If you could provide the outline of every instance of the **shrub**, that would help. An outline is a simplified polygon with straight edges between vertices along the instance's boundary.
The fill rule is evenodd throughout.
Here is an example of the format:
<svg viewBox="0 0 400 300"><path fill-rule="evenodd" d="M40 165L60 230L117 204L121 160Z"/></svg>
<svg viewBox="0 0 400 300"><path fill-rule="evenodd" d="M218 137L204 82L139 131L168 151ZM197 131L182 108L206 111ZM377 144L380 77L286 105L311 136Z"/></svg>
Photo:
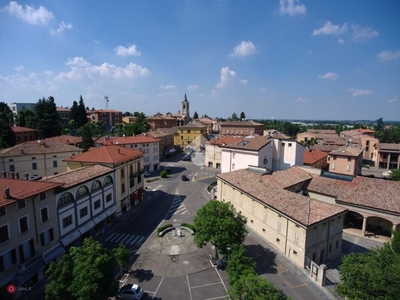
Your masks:
<svg viewBox="0 0 400 300"><path fill-rule="evenodd" d="M164 170L163 169L160 173L160 177L163 178L167 178L168 175L166 171Z"/></svg>
<svg viewBox="0 0 400 300"><path fill-rule="evenodd" d="M193 232L197 231L195 230L195 226L193 224L185 223L181 223L181 226L188 228L192 230L193 230Z"/></svg>
<svg viewBox="0 0 400 300"><path fill-rule="evenodd" d="M169 223L164 225L163 225L159 227L158 226L157 233L159 233L168 228L173 227L173 225Z"/></svg>

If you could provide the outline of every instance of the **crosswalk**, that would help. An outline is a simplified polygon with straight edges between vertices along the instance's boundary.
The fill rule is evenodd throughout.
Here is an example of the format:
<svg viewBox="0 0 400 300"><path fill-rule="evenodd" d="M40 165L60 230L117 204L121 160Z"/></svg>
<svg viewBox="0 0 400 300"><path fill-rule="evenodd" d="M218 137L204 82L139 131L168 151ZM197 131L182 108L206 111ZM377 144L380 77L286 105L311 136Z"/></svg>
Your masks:
<svg viewBox="0 0 400 300"><path fill-rule="evenodd" d="M164 219L166 220L170 219L173 215L190 215L190 213L182 202L182 200L178 192L178 190L174 197L174 199L168 212Z"/></svg>
<svg viewBox="0 0 400 300"><path fill-rule="evenodd" d="M108 242L112 243L130 245L130 246L143 244L146 238L146 236L142 236L130 234L118 233L113 233L108 237L107 237L105 241Z"/></svg>

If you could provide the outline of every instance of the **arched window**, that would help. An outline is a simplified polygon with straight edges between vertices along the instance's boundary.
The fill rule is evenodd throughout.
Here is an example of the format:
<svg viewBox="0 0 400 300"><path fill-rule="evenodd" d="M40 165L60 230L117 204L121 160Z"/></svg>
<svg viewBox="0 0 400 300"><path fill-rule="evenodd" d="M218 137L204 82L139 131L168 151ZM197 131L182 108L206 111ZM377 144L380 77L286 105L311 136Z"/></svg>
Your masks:
<svg viewBox="0 0 400 300"><path fill-rule="evenodd" d="M88 194L88 188L85 186L81 186L78 190L76 194L76 198L78 198L82 197L87 194Z"/></svg>
<svg viewBox="0 0 400 300"><path fill-rule="evenodd" d="M107 176L104 181L104 186L108 185L113 183L112 177L111 176Z"/></svg>
<svg viewBox="0 0 400 300"><path fill-rule="evenodd" d="M91 191L94 191L100 188L101 188L101 184L100 181L97 180L93 182L91 187Z"/></svg>
<svg viewBox="0 0 400 300"><path fill-rule="evenodd" d="M69 203L73 201L74 200L72 194L68 193L64 193L60 198L58 202L58 206L60 207Z"/></svg>

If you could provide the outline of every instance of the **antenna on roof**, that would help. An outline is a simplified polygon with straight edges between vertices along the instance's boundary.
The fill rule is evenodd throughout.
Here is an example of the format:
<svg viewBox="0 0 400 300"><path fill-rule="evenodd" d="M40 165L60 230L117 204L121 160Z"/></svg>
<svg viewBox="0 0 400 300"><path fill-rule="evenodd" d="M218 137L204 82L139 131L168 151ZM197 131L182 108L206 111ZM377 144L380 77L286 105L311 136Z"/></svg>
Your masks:
<svg viewBox="0 0 400 300"><path fill-rule="evenodd" d="M108 109L108 104L109 100L108 96L104 96L104 98L106 101L106 109Z"/></svg>

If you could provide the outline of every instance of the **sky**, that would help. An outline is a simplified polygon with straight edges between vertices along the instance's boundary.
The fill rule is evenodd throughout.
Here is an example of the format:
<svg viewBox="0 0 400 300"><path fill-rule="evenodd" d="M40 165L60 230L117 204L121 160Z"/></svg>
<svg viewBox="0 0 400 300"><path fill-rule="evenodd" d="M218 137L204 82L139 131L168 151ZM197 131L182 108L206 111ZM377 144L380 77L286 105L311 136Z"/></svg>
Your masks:
<svg viewBox="0 0 400 300"><path fill-rule="evenodd" d="M108 108L126 112L144 112L148 117L159 113L177 113L186 93L191 115L227 118L244 112L248 119L369 120L400 120L400 0L267 0L176 0L172 1L140 0L105 1L101 0L35 1L0 1L0 101L10 104L14 102L33 103L44 97L53 96L58 106L69 107L82 96L87 107L98 109Z"/></svg>

